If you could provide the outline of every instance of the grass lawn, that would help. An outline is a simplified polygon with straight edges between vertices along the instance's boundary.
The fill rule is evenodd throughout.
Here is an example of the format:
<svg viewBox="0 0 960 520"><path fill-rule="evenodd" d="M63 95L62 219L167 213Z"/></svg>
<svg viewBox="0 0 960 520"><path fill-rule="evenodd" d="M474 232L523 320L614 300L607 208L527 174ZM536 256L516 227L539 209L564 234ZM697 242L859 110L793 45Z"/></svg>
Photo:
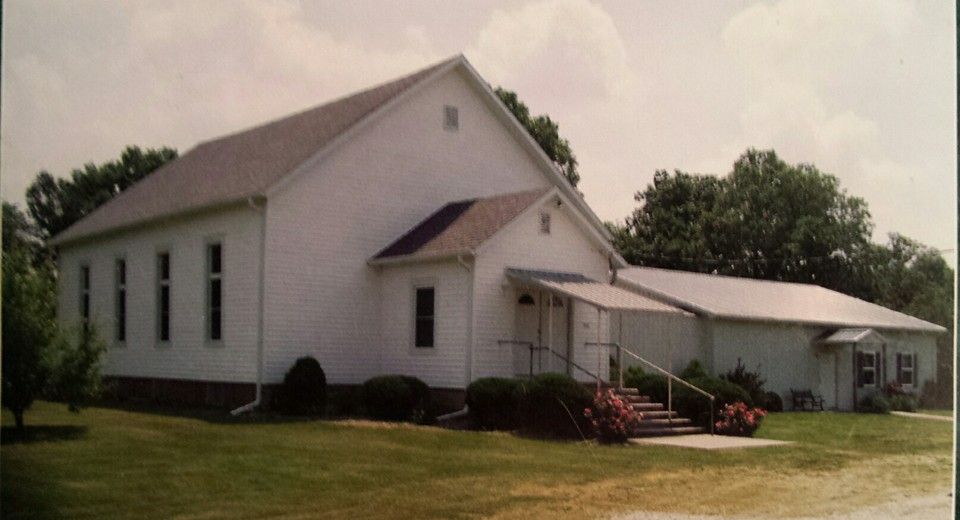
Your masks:
<svg viewBox="0 0 960 520"><path fill-rule="evenodd" d="M20 439L8 428L13 418L4 412L0 471L3 517L50 517L221 518L270 516L315 517L477 518L481 516L579 518L641 509L698 513L813 514L872 505L903 496L946 492L950 486L952 423L888 416L822 413L770 414L757 436L796 441L793 446L722 452L707 452L665 447L628 447L537 441L500 433L455 432L434 428L364 422L285 421L278 419L232 419L219 414L182 415L94 408L72 415L62 405L40 402L27 413L28 434Z"/></svg>

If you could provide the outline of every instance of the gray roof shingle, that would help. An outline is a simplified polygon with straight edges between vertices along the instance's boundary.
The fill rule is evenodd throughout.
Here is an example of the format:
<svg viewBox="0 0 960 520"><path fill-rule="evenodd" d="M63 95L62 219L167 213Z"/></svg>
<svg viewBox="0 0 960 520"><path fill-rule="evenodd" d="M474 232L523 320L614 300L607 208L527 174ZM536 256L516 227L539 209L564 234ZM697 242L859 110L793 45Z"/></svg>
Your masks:
<svg viewBox="0 0 960 520"><path fill-rule="evenodd" d="M472 252L531 205L545 195L553 188L545 188L535 190L448 203L418 224L405 234L375 255L372 260L376 261L394 257L416 256L431 257Z"/></svg>
<svg viewBox="0 0 960 520"><path fill-rule="evenodd" d="M52 239L51 244L60 244L112 230L136 225L190 211L222 205L261 195L338 136L378 108L443 67L461 58L457 56L398 79L284 118L249 129L201 143L176 160L169 163L138 182Z"/></svg>
<svg viewBox="0 0 960 520"><path fill-rule="evenodd" d="M801 323L841 327L867 327L883 329L941 332L947 330L940 326L881 306L812 284L789 283L643 267L630 267L617 271L618 282L664 300L672 304L714 317L734 319Z"/></svg>

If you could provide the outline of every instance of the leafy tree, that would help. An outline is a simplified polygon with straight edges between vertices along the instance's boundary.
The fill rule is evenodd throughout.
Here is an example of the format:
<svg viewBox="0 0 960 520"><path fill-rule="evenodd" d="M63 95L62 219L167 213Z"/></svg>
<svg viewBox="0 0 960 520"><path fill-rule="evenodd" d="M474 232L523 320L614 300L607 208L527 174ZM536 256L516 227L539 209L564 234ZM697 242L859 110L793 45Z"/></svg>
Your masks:
<svg viewBox="0 0 960 520"><path fill-rule="evenodd" d="M76 412L101 395L102 381L100 374L100 360L107 346L99 337L93 323L60 332L55 339L51 353L53 366L55 370L45 393L48 398L66 403L70 411Z"/></svg>
<svg viewBox="0 0 960 520"><path fill-rule="evenodd" d="M54 370L50 347L56 332L55 309L55 281L49 265L34 266L29 252L24 248L4 250L2 258L2 362L2 405L13 413L18 428L23 429L23 413L47 386Z"/></svg>
<svg viewBox="0 0 960 520"><path fill-rule="evenodd" d="M675 171L673 175L658 170L653 183L634 197L641 204L615 233L616 244L627 260L634 264L784 281L816 283L830 288L867 296L862 277L856 273L855 260L868 248L872 225L864 200L846 194L835 177L821 172L813 165L790 165L779 159L773 151L759 151L750 149L739 158L728 176L721 178Z"/></svg>
<svg viewBox="0 0 960 520"><path fill-rule="evenodd" d="M27 205L31 215L41 230L43 238L49 238L68 228L72 224L139 180L177 157L177 152L171 148L149 149L143 150L135 146L128 146L121 154L120 159L97 165L88 162L82 169L73 169L70 178L55 179L48 171L41 171L27 191Z"/></svg>
<svg viewBox="0 0 960 520"><path fill-rule="evenodd" d="M580 176L577 169L578 163L567 139L563 138L559 135L559 126L547 115L531 116L529 109L518 97L514 92L498 87L494 92L539 145L544 152L559 168L566 178L574 188L579 184Z"/></svg>

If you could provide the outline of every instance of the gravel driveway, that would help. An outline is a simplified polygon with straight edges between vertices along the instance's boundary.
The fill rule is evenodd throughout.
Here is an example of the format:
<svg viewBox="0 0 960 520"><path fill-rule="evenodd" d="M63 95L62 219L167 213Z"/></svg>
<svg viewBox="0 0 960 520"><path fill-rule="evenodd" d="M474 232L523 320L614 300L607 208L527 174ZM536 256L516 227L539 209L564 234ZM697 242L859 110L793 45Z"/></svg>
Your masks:
<svg viewBox="0 0 960 520"><path fill-rule="evenodd" d="M878 506L873 506L846 513L820 517L793 517L785 520L866 520L885 519L908 520L936 520L953 518L952 496L944 493L917 498L906 498ZM769 518L760 516L736 516L726 517L707 515L688 515L677 513L647 512L640 511L624 515L612 517L616 520L756 520Z"/></svg>

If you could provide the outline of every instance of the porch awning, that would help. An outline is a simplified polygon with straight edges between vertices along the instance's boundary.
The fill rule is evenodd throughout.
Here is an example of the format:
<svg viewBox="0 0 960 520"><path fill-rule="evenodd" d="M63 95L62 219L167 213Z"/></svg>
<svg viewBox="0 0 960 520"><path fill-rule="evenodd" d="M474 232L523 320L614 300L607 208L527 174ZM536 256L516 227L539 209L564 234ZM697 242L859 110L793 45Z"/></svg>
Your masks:
<svg viewBox="0 0 960 520"><path fill-rule="evenodd" d="M882 344L886 342L885 338L875 330L871 328L843 328L830 333L817 342L824 345L838 345L855 343L862 344Z"/></svg>
<svg viewBox="0 0 960 520"><path fill-rule="evenodd" d="M569 297L608 311L635 311L669 313L681 315L690 315L681 309L640 295L613 285L596 281L578 273L568 273L508 268L506 272L507 277L515 281L528 284L555 293Z"/></svg>

